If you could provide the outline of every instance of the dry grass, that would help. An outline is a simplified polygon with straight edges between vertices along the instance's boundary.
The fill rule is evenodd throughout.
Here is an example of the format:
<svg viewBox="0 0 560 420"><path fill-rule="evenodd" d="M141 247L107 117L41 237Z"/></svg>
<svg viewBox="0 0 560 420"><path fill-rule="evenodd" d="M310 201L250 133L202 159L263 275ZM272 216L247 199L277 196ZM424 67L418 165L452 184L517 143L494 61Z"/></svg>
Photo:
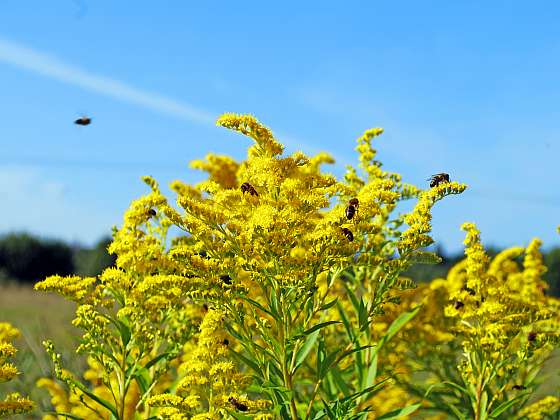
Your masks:
<svg viewBox="0 0 560 420"><path fill-rule="evenodd" d="M73 327L71 323L74 312L74 304L69 302L58 296L35 291L29 286L4 285L0 284L0 321L10 323L20 330L22 335L15 344L19 350L15 362L22 374L16 379L3 385L1 390L3 395L13 390L29 396L38 403L38 409L32 416L27 414L24 418L40 418L41 409L50 409L49 397L44 391L35 387L35 382L39 377L52 377L52 365L41 343L47 338L53 341L58 351L62 353L63 359L70 370L80 372L83 368L83 358L77 357L73 350L78 340L78 330Z"/></svg>

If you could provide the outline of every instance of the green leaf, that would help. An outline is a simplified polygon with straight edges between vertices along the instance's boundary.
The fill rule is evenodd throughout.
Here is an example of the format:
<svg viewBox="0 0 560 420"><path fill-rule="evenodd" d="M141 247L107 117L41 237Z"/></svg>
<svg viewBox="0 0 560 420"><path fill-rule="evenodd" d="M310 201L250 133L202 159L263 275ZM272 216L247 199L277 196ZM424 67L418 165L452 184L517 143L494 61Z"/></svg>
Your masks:
<svg viewBox="0 0 560 420"><path fill-rule="evenodd" d="M109 410L112 414L118 417L118 413L115 407L111 403L104 399L96 395L80 382L76 380L72 379L68 379L68 381L78 388L82 392L102 406Z"/></svg>
<svg viewBox="0 0 560 420"><path fill-rule="evenodd" d="M124 348L126 348L131 338L131 331L128 322L124 322L120 320L116 320L116 324L118 328Z"/></svg>
<svg viewBox="0 0 560 420"><path fill-rule="evenodd" d="M377 373L377 365L378 359L377 352L372 352L374 353L367 372L366 381L364 385L365 388L372 386L375 380Z"/></svg>
<svg viewBox="0 0 560 420"><path fill-rule="evenodd" d="M316 331L329 325L340 323L340 321L328 321L318 324L317 324L300 334L295 337L296 338L302 338L303 336L307 336L312 333Z"/></svg>
<svg viewBox="0 0 560 420"><path fill-rule="evenodd" d="M335 350L334 352L328 353L324 359L325 360L318 361L318 378L321 379L325 377L335 360L340 350Z"/></svg>
<svg viewBox="0 0 560 420"><path fill-rule="evenodd" d="M359 312L360 303L354 292L347 283L343 283L344 286L346 290L347 294L351 301L356 312Z"/></svg>
<svg viewBox="0 0 560 420"><path fill-rule="evenodd" d="M400 331L401 328L413 318L415 317L421 308L421 305L411 311L403 313L391 324L382 340L386 343L388 341L396 334Z"/></svg>
<svg viewBox="0 0 560 420"><path fill-rule="evenodd" d="M351 342L354 342L354 338L355 336L353 332L352 328L345 311L340 302L337 302L337 308L344 326L346 330L348 336Z"/></svg>
<svg viewBox="0 0 560 420"><path fill-rule="evenodd" d="M313 332L307 336L303 345L297 353L295 365L292 374L297 370L297 369L304 361L307 356L314 346L318 338L320 331L318 330Z"/></svg>
<svg viewBox="0 0 560 420"><path fill-rule="evenodd" d="M441 383L447 385L461 392L462 394L470 396L472 399L474 396L474 394L472 394L465 388L451 381L445 381ZM433 387L430 387L430 391L431 389Z"/></svg>
<svg viewBox="0 0 560 420"><path fill-rule="evenodd" d="M270 297L270 310L269 312L272 317L279 322L282 318L280 315L280 310L278 300L274 290L271 290Z"/></svg>
<svg viewBox="0 0 560 420"><path fill-rule="evenodd" d="M352 354L361 352L363 350L374 347L370 345L365 345L367 346L363 346L359 347L346 351L342 354L340 358L337 359L337 363L338 363L348 356Z"/></svg>
<svg viewBox="0 0 560 420"><path fill-rule="evenodd" d="M333 381L336 385L338 389L345 397L349 395L351 393L350 389L347 384L347 381L342 377L342 373L338 367L334 366L330 371L331 376L332 374Z"/></svg>
<svg viewBox="0 0 560 420"><path fill-rule="evenodd" d="M241 295L240 298L246 301L253 306L264 312L268 314L277 320L279 319L270 311L271 310L266 309L263 305L252 299L244 295Z"/></svg>
<svg viewBox="0 0 560 420"><path fill-rule="evenodd" d="M364 331L368 326L368 320L369 314L367 309L367 305L362 297L359 302L358 313L358 320L360 328L360 331Z"/></svg>
<svg viewBox="0 0 560 420"><path fill-rule="evenodd" d="M338 302L338 298L336 298L332 300L331 301L324 304L317 310L319 311L324 311L329 309L334 306Z"/></svg>
<svg viewBox="0 0 560 420"><path fill-rule="evenodd" d="M146 364L144 368L149 369L162 359L166 358L172 354L171 352L165 352L155 357Z"/></svg>
<svg viewBox="0 0 560 420"><path fill-rule="evenodd" d="M149 373L149 371L145 368L140 368L134 373L133 377L136 381L141 391L142 395L143 395L147 392L149 388L151 383L151 379Z"/></svg>
<svg viewBox="0 0 560 420"><path fill-rule="evenodd" d="M230 353L239 360L243 363L250 367L260 378L265 377L261 369L256 362L239 353L235 351L230 349Z"/></svg>
<svg viewBox="0 0 560 420"><path fill-rule="evenodd" d="M381 416L377 417L376 416L376 420L381 420L398 419L409 415L413 413L419 409L421 405L420 403L416 403L418 404L413 404L405 407L401 409L394 410Z"/></svg>
<svg viewBox="0 0 560 420"><path fill-rule="evenodd" d="M480 420L486 420L487 416L487 412L488 396L487 392L483 391L482 394L480 402L480 409L479 416Z"/></svg>
<svg viewBox="0 0 560 420"><path fill-rule="evenodd" d="M498 406L489 414L489 418L493 419L498 417L499 416L507 410L530 394L530 392L526 392L524 393L519 395L514 398L503 403Z"/></svg>

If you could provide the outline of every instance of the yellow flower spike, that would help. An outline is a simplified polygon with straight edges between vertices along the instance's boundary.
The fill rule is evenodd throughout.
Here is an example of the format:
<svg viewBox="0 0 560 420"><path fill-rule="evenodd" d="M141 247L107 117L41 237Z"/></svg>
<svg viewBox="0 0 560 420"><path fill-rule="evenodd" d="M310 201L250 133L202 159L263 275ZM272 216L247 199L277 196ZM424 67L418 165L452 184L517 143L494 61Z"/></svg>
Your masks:
<svg viewBox="0 0 560 420"><path fill-rule="evenodd" d="M208 154L206 157L206 161L198 160L193 161L189 164L192 168L202 170L209 174L209 180L216 182L222 188L230 189L237 187L238 184L236 175L239 167L238 163L230 157L212 154Z"/></svg>
<svg viewBox="0 0 560 420"><path fill-rule="evenodd" d="M544 419L560 410L560 398L553 396L547 396L527 406L519 412L519 416L525 418L525 417L529 420L539 420Z"/></svg>
<svg viewBox="0 0 560 420"><path fill-rule="evenodd" d="M468 282L478 285L478 289L487 286L487 276L486 271L489 263L489 259L485 252L480 240L480 232L476 227L474 223L464 223L460 228L468 233L464 241L465 247L465 252L467 259L467 265L466 267Z"/></svg>
<svg viewBox="0 0 560 420"><path fill-rule="evenodd" d="M431 245L434 241L428 234L431 230L431 221L432 217L431 212L433 205L447 195L452 194L460 194L466 189L466 185L454 182L439 185L427 191L421 192L418 201L412 212L406 215L404 219L409 227L401 236L400 242L398 246L401 251L401 254L405 254L417 249Z"/></svg>
<svg viewBox="0 0 560 420"><path fill-rule="evenodd" d="M258 154L263 153L269 156L274 156L281 155L284 148L273 136L271 130L263 125L252 115L241 115L230 113L226 113L219 117L216 124L223 127L237 131L254 139L258 146Z"/></svg>
<svg viewBox="0 0 560 420"><path fill-rule="evenodd" d="M16 366L6 360L15 356L17 350L10 342L19 336L19 331L9 324L1 322L0 325L0 385L13 379L20 374ZM18 414L22 414L30 412L34 408L34 404L31 400L16 393L12 393L7 395L4 399L0 399L0 417L10 416Z"/></svg>
<svg viewBox="0 0 560 420"><path fill-rule="evenodd" d="M526 250L522 247L514 247L502 251L495 256L491 262L488 269L488 274L494 277L503 282L511 274L519 271L517 265L513 260L523 254Z"/></svg>
<svg viewBox="0 0 560 420"><path fill-rule="evenodd" d="M71 300L78 302L83 302L92 299L96 297L95 289L97 280L93 277L65 276L54 275L48 277L44 280L35 284L34 289L40 291L46 291L55 292Z"/></svg>
<svg viewBox="0 0 560 420"><path fill-rule="evenodd" d="M20 332L10 324L5 322L0 322L0 342L9 342L14 340L20 336Z"/></svg>

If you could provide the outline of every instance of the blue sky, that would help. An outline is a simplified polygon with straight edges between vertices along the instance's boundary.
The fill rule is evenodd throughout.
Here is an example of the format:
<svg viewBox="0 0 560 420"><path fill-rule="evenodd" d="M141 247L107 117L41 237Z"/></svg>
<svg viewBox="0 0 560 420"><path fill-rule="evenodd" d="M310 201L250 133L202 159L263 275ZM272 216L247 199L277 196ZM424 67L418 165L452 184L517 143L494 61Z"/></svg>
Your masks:
<svg viewBox="0 0 560 420"><path fill-rule="evenodd" d="M560 85L560 5L556 2L475 1L469 2L430 1L308 2L224 2L71 0L39 1L3 0L0 6L0 189L2 205L0 232L20 230L91 244L117 224L130 201L147 191L139 177L149 173L165 184L176 178L194 182L201 176L187 167L188 162L211 151L242 158L249 141L214 126L212 120L222 112L252 113L273 129L291 152L299 148L310 153L326 149L343 162L354 162L354 140L368 127L381 126L387 130L378 143L379 156L387 169L401 172L406 180L422 186L432 173L444 171L471 187L463 196L446 199L434 211L434 239L453 250L460 249L463 235L458 228L463 221L475 221L481 229L485 243L503 246L525 244L534 236L540 236L549 247L560 242L554 228L560 223L559 171ZM71 122L83 113L93 117L92 126L78 127ZM342 163L332 170L340 175Z"/></svg>

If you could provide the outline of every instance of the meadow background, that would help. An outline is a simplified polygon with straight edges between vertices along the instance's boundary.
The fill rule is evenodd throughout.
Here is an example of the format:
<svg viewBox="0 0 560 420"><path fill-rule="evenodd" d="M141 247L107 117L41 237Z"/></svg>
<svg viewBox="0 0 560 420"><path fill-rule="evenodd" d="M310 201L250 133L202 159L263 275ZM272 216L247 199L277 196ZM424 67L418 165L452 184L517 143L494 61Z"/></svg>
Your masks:
<svg viewBox="0 0 560 420"><path fill-rule="evenodd" d="M441 265L416 267L407 274L420 283L443 275L462 255L462 234L458 227L464 220L475 220L492 252L514 245L526 246L533 236L543 238L550 294L560 297L560 243L555 228L560 222L557 161L560 150L559 128L560 6L557 2L412 2L283 2L278 4L213 2L212 8L203 3L170 1L155 5L148 1L123 2L74 0L50 2L6 0L0 3L0 196L0 321L9 321L22 332L16 364L26 373L7 385L48 406L46 394L36 389L30 392L37 377L50 375L51 365L40 343L50 336L60 349L71 349L78 338L70 323L74 306L58 297L31 291L32 284L51 274L95 275L115 261L106 252L111 226L120 224L125 207L145 191L140 175L154 175L163 185L176 178L195 183L201 175L186 169L186 163L211 151L241 157L247 144L213 124L222 111L251 112L272 128L290 152L301 149L309 154L325 149L338 159L331 171L340 176L346 163L354 162L353 141L366 127L377 125L386 128L378 148L387 169L402 173L406 179L424 187L428 176L443 171L470 187L459 199L446 201L434 211L434 235L437 252L445 258ZM90 127L78 127L71 123L82 114L94 118ZM63 353L68 367L82 370L84 361ZM545 388L553 387L559 378L545 378Z"/></svg>

